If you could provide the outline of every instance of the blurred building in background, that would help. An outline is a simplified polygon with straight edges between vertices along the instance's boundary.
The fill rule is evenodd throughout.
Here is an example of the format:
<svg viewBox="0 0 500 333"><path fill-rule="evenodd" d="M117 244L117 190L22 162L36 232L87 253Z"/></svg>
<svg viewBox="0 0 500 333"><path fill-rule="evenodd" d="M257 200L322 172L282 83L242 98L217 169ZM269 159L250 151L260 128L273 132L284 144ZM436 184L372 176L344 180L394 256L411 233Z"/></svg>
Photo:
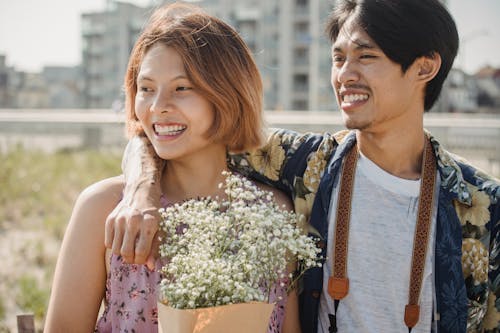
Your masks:
<svg viewBox="0 0 500 333"><path fill-rule="evenodd" d="M232 25L241 35L253 52L263 79L265 110L332 110L338 108L330 85L330 43L325 36L323 24L335 0L200 0L195 3ZM0 55L0 108L101 108L118 110L124 106L123 80L131 50L142 28L154 8L174 0L152 0L149 6L143 7L116 0L107 0L105 10L81 14L82 64L76 67L45 67L41 73L18 72L6 66L5 56ZM431 112L473 112L500 113L500 69L488 67L471 76L457 68L452 70L444 86L442 96Z"/></svg>
<svg viewBox="0 0 500 333"><path fill-rule="evenodd" d="M14 75L15 71L13 67L8 67L6 63L6 56L0 54L0 107L7 108L14 107L13 98L12 84L11 79Z"/></svg>
<svg viewBox="0 0 500 333"><path fill-rule="evenodd" d="M122 85L128 61L129 55L142 27L147 19L149 10L128 3L116 1L109 1L106 11L99 12L85 13L81 15L82 57L82 71L84 86L83 90L84 104L85 108L109 108L115 100L123 99Z"/></svg>
<svg viewBox="0 0 500 333"><path fill-rule="evenodd" d="M41 73L33 73L20 71L16 71L13 67L6 66L6 57L0 54L0 108L48 108L52 109L71 108L84 108L83 81L81 67L45 66Z"/></svg>
<svg viewBox="0 0 500 333"><path fill-rule="evenodd" d="M482 69L475 75L478 87L478 104L481 109L495 109L500 108L500 68L495 68L488 66Z"/></svg>
<svg viewBox="0 0 500 333"><path fill-rule="evenodd" d="M475 112L478 107L478 88L477 83L474 77L457 68L452 68L444 85L442 93L436 107L436 111L457 113L455 112Z"/></svg>
<svg viewBox="0 0 500 333"><path fill-rule="evenodd" d="M331 109L334 102L329 83L329 44L324 35L322 25L330 8L329 2L322 0L204 0L197 3L209 12L231 24L242 36L253 52L263 77L265 96L265 108L270 109L306 110ZM123 98L121 87L131 49L151 11L152 7L144 8L127 3L112 1L105 12L86 13L82 15L82 36L83 40L82 61L85 86L84 90L86 107L93 108L107 108L115 101ZM168 3L174 1L162 1Z"/></svg>
<svg viewBox="0 0 500 333"><path fill-rule="evenodd" d="M72 67L54 66L47 66L43 68L42 77L46 85L49 97L48 103L50 108L55 108L59 109L64 108L85 108L84 89L84 79L82 81L83 71L81 66Z"/></svg>

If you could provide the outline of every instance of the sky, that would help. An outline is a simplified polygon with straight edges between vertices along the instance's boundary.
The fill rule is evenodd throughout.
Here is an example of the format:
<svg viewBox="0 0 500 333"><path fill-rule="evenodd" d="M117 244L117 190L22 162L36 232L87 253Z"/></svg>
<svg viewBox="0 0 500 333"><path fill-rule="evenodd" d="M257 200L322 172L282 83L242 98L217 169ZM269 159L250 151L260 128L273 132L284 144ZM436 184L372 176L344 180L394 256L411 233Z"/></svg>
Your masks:
<svg viewBox="0 0 500 333"><path fill-rule="evenodd" d="M84 12L100 11L106 9L106 0L0 0L0 54L6 55L7 66L13 66L16 70L34 72L39 71L45 66L55 65L62 66L71 66L78 65L81 61L80 18L80 14ZM456 22L461 40L461 45L458 56L455 62L455 67L461 68L472 74L485 65L500 67L500 0L447 0L449 9ZM152 0L127 0L143 7Z"/></svg>

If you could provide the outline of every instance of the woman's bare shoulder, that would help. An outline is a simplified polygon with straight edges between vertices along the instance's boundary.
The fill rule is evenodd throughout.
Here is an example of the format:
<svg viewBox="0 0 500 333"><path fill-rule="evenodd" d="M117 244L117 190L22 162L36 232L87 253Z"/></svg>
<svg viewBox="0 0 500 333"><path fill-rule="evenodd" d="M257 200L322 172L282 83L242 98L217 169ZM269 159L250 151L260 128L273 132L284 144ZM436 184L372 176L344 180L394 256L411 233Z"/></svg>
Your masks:
<svg viewBox="0 0 500 333"><path fill-rule="evenodd" d="M287 210L293 210L293 204L291 198L284 192L280 190L269 185L254 181L254 182L258 187L259 189L273 193L274 199L277 204Z"/></svg>
<svg viewBox="0 0 500 333"><path fill-rule="evenodd" d="M101 180L90 185L81 192L77 200L76 206L81 206L87 209L96 209L100 210L111 211L121 199L123 190L125 184L123 176L116 176Z"/></svg>

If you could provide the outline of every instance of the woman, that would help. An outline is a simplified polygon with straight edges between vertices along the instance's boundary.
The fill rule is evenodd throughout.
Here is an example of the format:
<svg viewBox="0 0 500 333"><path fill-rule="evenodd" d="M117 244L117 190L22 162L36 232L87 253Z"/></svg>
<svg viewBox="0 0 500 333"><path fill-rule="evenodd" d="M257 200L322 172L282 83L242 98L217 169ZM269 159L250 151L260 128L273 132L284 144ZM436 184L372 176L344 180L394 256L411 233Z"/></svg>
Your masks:
<svg viewBox="0 0 500 333"><path fill-rule="evenodd" d="M225 23L193 6L175 4L160 8L152 16L132 51L125 79L128 135L146 135L158 155L167 162L160 180L165 205L196 197L224 196L218 184L223 182L222 171L227 170L226 152L247 150L261 145L262 121L262 85L259 73L247 47L235 31ZM56 269L45 328L45 332L88 332L94 330L98 332L157 332L157 291L160 280L159 264L154 271L143 265L126 265L120 256L107 254L104 245L104 225L106 218L120 200L124 185L124 177L118 176L95 183L82 192L77 201L63 241ZM296 294L292 293L277 305L270 324L269 332L294 332L299 330ZM274 190L276 201L291 210L290 201L282 194ZM97 319L102 300L105 304L103 314Z"/></svg>

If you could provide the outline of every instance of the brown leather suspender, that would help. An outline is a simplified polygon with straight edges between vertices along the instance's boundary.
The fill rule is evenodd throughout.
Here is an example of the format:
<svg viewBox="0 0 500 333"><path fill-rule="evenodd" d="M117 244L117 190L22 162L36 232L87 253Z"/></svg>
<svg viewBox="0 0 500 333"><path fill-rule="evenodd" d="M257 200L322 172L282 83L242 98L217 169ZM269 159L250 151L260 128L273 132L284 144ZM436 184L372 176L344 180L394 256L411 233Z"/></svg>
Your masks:
<svg viewBox="0 0 500 333"><path fill-rule="evenodd" d="M426 140L422 165L422 172L417 220L414 237L413 252L409 290L408 303L405 308L404 322L409 329L415 326L419 319L419 298L421 289L432 218L432 212L436 172L436 161L430 140ZM348 153L343 164L337 207L333 254L333 272L328 282L328 292L338 306L338 301L348 295L349 285L347 271L348 238L353 184L358 154L357 148L355 144Z"/></svg>

